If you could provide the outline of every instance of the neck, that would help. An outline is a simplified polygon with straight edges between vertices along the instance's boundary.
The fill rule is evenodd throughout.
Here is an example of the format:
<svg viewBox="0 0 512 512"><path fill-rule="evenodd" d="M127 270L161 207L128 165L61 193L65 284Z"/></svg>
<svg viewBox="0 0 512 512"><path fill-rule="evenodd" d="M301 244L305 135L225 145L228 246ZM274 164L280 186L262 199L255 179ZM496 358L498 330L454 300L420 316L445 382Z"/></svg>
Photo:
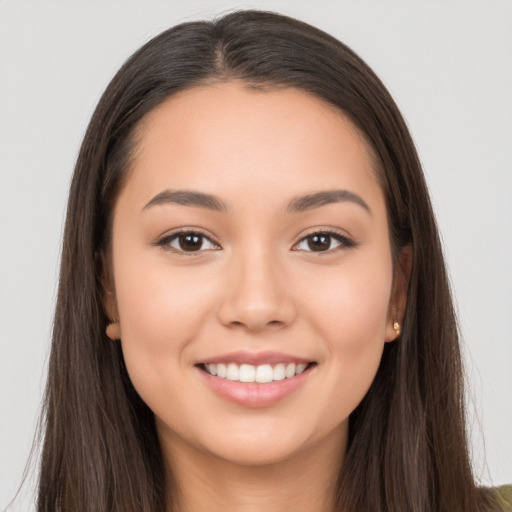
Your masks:
<svg viewBox="0 0 512 512"><path fill-rule="evenodd" d="M173 461L167 465L173 481L169 484L174 503L169 512L224 512L228 510L232 512L287 512L291 510L295 512L333 512L337 480L346 443L346 437L336 432L335 444L332 439L314 447L286 460L257 466L242 465L221 459L197 450L181 440L176 440L171 444L163 447L167 461Z"/></svg>

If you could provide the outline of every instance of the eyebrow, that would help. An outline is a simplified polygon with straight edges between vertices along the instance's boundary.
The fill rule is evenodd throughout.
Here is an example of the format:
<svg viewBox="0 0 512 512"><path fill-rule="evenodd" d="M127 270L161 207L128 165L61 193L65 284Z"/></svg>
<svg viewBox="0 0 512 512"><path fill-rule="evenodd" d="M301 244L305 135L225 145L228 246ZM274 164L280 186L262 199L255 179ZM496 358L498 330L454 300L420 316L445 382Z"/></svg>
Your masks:
<svg viewBox="0 0 512 512"><path fill-rule="evenodd" d="M181 190L173 191L169 190L165 190L154 197L144 206L143 211L153 206L169 204L176 204L186 206L203 208L215 211L224 212L228 211L226 204L219 199L212 195L193 191Z"/></svg>
<svg viewBox="0 0 512 512"><path fill-rule="evenodd" d="M228 208L226 204L216 196L199 192L184 190L165 190L152 198L144 207L142 211L157 205L176 204L184 206L205 208L209 210L221 212L228 212ZM348 202L359 205L371 214L371 210L365 201L358 195L347 190L328 190L293 198L286 208L286 213L297 213L302 212L330 204Z"/></svg>
<svg viewBox="0 0 512 512"><path fill-rule="evenodd" d="M286 211L289 213L301 212L320 207L328 204L348 202L356 204L362 207L371 215L371 209L363 199L358 195L347 190L331 190L327 191L321 191L316 193L294 198L289 204Z"/></svg>

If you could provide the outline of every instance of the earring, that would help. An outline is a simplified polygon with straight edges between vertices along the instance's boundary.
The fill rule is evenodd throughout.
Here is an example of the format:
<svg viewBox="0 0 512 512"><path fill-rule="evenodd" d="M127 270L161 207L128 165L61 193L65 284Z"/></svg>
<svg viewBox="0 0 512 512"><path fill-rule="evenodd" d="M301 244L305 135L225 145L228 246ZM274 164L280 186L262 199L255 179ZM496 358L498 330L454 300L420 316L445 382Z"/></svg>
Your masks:
<svg viewBox="0 0 512 512"><path fill-rule="evenodd" d="M401 331L401 327L399 322L396 319L393 324L393 328L398 336L400 336Z"/></svg>

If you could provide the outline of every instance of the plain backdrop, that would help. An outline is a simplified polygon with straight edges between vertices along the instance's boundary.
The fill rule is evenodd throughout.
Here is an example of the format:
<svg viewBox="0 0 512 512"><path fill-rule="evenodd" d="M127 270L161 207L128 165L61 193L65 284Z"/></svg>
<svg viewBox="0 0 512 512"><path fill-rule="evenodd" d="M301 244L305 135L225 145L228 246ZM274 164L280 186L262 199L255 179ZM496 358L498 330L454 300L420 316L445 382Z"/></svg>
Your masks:
<svg viewBox="0 0 512 512"><path fill-rule="evenodd" d="M484 485L512 482L512 337L510 331L512 312L512 2L503 0L459 1L345 1L233 1L79 0L48 1L0 0L0 509L6 506L20 481L31 446L44 386L59 261L61 234L68 186L81 139L99 96L119 66L139 46L164 29L179 22L211 17L236 8L263 8L295 16L324 29L352 47L369 63L392 92L408 123L420 153L438 217L460 319L469 383L470 425L476 475Z"/></svg>

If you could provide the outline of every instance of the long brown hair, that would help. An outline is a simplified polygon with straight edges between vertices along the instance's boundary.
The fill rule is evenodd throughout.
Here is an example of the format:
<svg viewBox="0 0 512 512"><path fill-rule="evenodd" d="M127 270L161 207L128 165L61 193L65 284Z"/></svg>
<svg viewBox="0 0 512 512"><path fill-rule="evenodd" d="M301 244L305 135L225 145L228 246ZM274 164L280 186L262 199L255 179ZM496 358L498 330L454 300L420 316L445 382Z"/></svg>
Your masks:
<svg viewBox="0 0 512 512"><path fill-rule="evenodd" d="M163 32L138 50L113 78L97 106L81 147L70 191L63 245L61 270L43 418L44 437L38 495L39 512L163 512L172 500L152 413L136 393L127 375L120 345L109 340L104 333L108 320L103 305L102 260L109 242L113 205L125 179L136 142L134 134L140 119L171 95L199 84L236 79L259 89L285 87L299 88L339 108L362 131L376 156L378 176L386 198L392 247L396 256L403 246L412 246L413 260L401 340L386 345L378 373L367 395L350 417L349 445L339 480L337 504L340 511L448 512L488 510L488 497L475 486L469 461L465 428L463 382L457 328L440 242L420 163L410 135L396 105L379 79L355 53L333 37L300 21L269 12L238 11L211 22L187 22Z"/></svg>

